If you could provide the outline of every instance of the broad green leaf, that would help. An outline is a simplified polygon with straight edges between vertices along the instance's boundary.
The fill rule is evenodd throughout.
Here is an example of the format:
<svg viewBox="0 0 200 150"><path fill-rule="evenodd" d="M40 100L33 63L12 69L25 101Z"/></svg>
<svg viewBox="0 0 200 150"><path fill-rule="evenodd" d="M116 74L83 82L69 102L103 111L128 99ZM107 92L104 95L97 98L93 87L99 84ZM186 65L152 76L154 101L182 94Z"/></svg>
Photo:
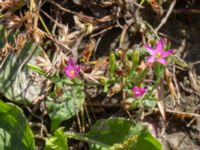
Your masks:
<svg viewBox="0 0 200 150"><path fill-rule="evenodd" d="M63 86L59 87L63 89L63 93L61 96L57 96L53 95L49 96L46 103L47 105L49 115L51 119L51 131L54 131L59 126L61 122L70 118L76 115L77 112L79 112L83 105L85 98L85 96L83 90L83 86L77 85L72 86L74 85L66 86L68 85L64 85Z"/></svg>
<svg viewBox="0 0 200 150"><path fill-rule="evenodd" d="M0 145L0 149L3 150L35 150L35 147L34 140L32 132L24 115L22 110L16 106L12 104L7 104L1 101L0 102Z"/></svg>
<svg viewBox="0 0 200 150"><path fill-rule="evenodd" d="M44 89L41 85L41 81L42 82L46 80L46 78L38 76L32 71L27 69L26 64L29 63L35 63L35 58L41 53L42 49L41 47L29 40L27 40L27 42L24 47L24 48L18 50L18 53L9 53L8 56L3 59L0 58L0 93L10 100L19 103L25 103L27 104L32 102L32 100L37 98L41 94ZM19 31L11 32L7 33L4 29L0 24L0 48L2 48L3 47L5 43L4 38L6 37L9 43L13 45L14 41L14 36L18 36L17 35ZM37 76L37 78L33 78L33 76Z"/></svg>
<svg viewBox="0 0 200 150"><path fill-rule="evenodd" d="M54 136L51 137L46 139L45 149L43 150L68 150L67 139L65 136L64 132L64 128L60 128L56 130Z"/></svg>
<svg viewBox="0 0 200 150"><path fill-rule="evenodd" d="M90 146L91 150L118 150L116 149L123 150L143 150L141 145L148 145L148 150L161 150L161 144L140 124L135 124L133 121L125 119L119 118L112 118L114 119L100 120L99 120L85 136L97 142L93 143ZM98 144L96 143L98 142L103 144L105 145ZM110 147L105 147L106 144L108 146Z"/></svg>
<svg viewBox="0 0 200 150"><path fill-rule="evenodd" d="M154 138L150 133L144 130L143 130L140 135L138 139L138 141L134 147L134 150L162 150L162 146L159 141Z"/></svg>
<svg viewBox="0 0 200 150"><path fill-rule="evenodd" d="M29 41L21 51L19 54L10 53L6 59L4 63L0 68L0 93L10 100L19 103L24 103L28 104L32 102L32 100L36 99L41 93L44 89L41 85L41 81L42 82L46 80L46 78L38 76L36 77L38 78L31 78L36 74L25 66L29 62L35 62L35 55L40 55L37 53L41 52L41 49L36 45Z"/></svg>

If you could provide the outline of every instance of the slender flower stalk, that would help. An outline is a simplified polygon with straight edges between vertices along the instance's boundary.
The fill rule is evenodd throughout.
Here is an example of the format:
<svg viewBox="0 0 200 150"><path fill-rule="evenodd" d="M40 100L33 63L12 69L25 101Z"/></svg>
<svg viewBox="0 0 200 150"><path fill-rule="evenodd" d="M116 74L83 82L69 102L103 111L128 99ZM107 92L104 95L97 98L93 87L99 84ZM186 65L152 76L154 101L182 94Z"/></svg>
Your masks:
<svg viewBox="0 0 200 150"><path fill-rule="evenodd" d="M80 66L76 64L75 63L71 57L70 57L68 61L68 63L66 67L64 69L65 73L68 78L72 80L73 79L78 76L78 75L80 71Z"/></svg>
<svg viewBox="0 0 200 150"><path fill-rule="evenodd" d="M146 89L137 87L136 85L135 87L133 87L132 91L135 97L139 97L143 96L146 91Z"/></svg>
<svg viewBox="0 0 200 150"><path fill-rule="evenodd" d="M164 65L168 64L167 63L165 59L167 57L173 53L174 53L174 50L173 49L165 51L164 50L164 43L163 39L160 39L157 44L156 47L157 48L153 48L146 45L144 46L146 50L150 53L150 55L152 56L148 57L147 62L151 64L155 62L158 62Z"/></svg>

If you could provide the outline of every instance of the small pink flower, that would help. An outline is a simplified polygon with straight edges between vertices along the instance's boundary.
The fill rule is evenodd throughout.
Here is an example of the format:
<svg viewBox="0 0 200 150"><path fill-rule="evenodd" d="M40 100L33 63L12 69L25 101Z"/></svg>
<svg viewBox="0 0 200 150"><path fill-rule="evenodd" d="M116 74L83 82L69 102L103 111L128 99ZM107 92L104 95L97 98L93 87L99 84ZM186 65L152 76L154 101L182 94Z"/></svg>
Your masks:
<svg viewBox="0 0 200 150"><path fill-rule="evenodd" d="M136 85L135 87L133 87L132 91L135 97L139 97L143 96L146 91L146 89L137 87Z"/></svg>
<svg viewBox="0 0 200 150"><path fill-rule="evenodd" d="M161 64L166 65L167 63L165 59L165 58L175 52L174 51L173 49L165 51L164 50L164 43L163 39L160 39L157 44L156 47L157 48L153 48L146 45L144 46L146 50L150 53L151 56L149 57L148 58L147 62L152 64L152 63L156 62L160 62Z"/></svg>
<svg viewBox="0 0 200 150"><path fill-rule="evenodd" d="M68 64L64 69L66 76L72 80L73 79L78 76L78 75L80 71L80 66L76 64L75 63L71 57L70 57L68 61Z"/></svg>

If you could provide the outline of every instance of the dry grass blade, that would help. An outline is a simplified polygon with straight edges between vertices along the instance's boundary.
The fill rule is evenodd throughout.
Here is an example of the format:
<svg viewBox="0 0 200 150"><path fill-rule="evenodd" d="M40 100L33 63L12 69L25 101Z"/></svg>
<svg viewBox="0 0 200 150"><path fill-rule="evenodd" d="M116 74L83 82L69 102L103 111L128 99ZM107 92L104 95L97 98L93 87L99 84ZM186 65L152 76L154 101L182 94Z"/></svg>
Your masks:
<svg viewBox="0 0 200 150"><path fill-rule="evenodd" d="M69 49L72 48L73 45L75 44L76 40L78 37L80 33L79 31L75 31L70 33L69 31L69 27L64 25L61 25L63 26L59 28L59 30L58 41L62 43L64 45Z"/></svg>
<svg viewBox="0 0 200 150"><path fill-rule="evenodd" d="M23 4L25 2L22 0L0 0L0 11L2 11L12 8L17 8L17 6L19 6Z"/></svg>
<svg viewBox="0 0 200 150"><path fill-rule="evenodd" d="M165 72L165 79L167 83L167 85L169 89L172 96L173 97L175 98L177 96L175 87L174 86L172 82L172 73L168 71L170 70L166 69Z"/></svg>
<svg viewBox="0 0 200 150"><path fill-rule="evenodd" d="M2 20L0 20L1 25L2 23L6 29L16 29L20 28L23 24L24 20L23 17L20 17L16 15L12 15L12 16L8 14L7 16L6 14Z"/></svg>
<svg viewBox="0 0 200 150"><path fill-rule="evenodd" d="M58 69L59 71L63 70L63 69L66 64L67 60L67 56L62 52L58 52L58 54L54 61L53 62L54 65L57 71Z"/></svg>
<svg viewBox="0 0 200 150"><path fill-rule="evenodd" d="M165 107L163 102L164 96L163 94L164 90L163 79L161 79L160 82L157 87L157 95L158 93L157 97L158 101L157 100L157 105L161 115L164 121L166 121L166 114Z"/></svg>
<svg viewBox="0 0 200 150"><path fill-rule="evenodd" d="M51 76L55 74L57 71L56 69L49 59L46 53L44 51L43 54L36 59L36 61L37 65L41 67L41 69L48 75L46 76Z"/></svg>
<svg viewBox="0 0 200 150"><path fill-rule="evenodd" d="M82 53L82 55L83 59L82 57L83 62L89 62L90 59L92 55L93 50L94 51L96 44L96 43L95 39L91 39L89 43L86 44L85 48Z"/></svg>

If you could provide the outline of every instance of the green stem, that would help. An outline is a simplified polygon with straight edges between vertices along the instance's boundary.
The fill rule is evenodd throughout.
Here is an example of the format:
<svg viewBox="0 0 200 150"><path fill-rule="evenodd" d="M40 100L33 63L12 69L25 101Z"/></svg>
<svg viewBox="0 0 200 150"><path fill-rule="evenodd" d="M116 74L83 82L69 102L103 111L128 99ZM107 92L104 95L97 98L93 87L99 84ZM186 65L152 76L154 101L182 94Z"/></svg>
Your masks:
<svg viewBox="0 0 200 150"><path fill-rule="evenodd" d="M39 18L39 19L47 33L50 34L51 34L43 19L40 15Z"/></svg>
<svg viewBox="0 0 200 150"><path fill-rule="evenodd" d="M100 142L94 140L87 137L82 134L73 132L68 132L70 131L66 132L65 131L65 136L68 138L74 139L82 141L89 143L92 143L100 145L104 147L109 147L109 145L104 144Z"/></svg>
<svg viewBox="0 0 200 150"><path fill-rule="evenodd" d="M164 70L162 70L162 72L158 78L157 78L156 82L153 86L152 89L142 98L144 99L150 96L153 92L153 91L158 85L159 84L164 72Z"/></svg>

